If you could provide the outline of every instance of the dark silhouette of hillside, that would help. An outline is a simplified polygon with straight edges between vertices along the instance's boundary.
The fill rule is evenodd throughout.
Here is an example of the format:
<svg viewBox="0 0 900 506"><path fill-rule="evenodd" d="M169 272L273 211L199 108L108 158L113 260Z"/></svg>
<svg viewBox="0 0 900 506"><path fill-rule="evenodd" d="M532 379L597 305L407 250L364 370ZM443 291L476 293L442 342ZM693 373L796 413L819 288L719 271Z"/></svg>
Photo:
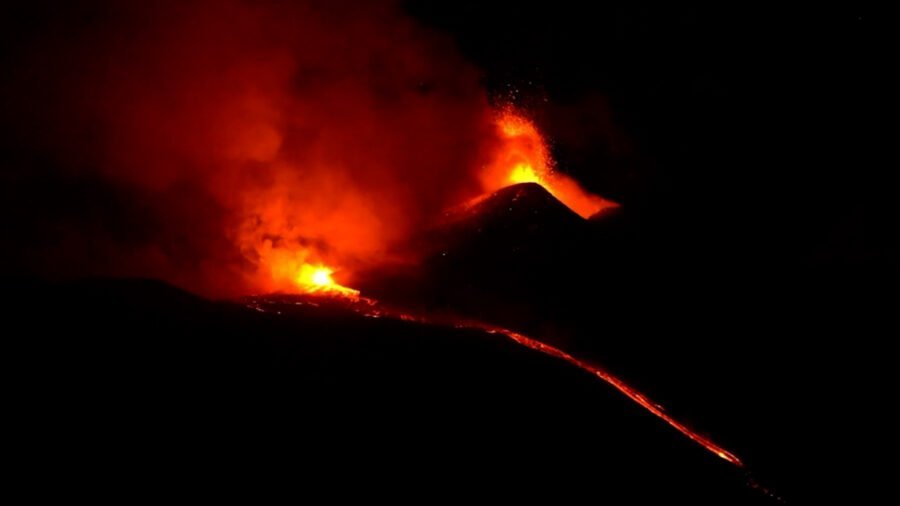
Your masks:
<svg viewBox="0 0 900 506"><path fill-rule="evenodd" d="M7 306L17 325L4 339L12 346L13 407L9 417L14 427L20 466L43 467L52 459L60 487L91 487L84 479L99 475L129 489L126 496L175 486L171 475L189 476L188 483L199 484L209 475L238 484L273 469L306 469L278 481L299 497L318 492L367 497L382 495L410 499L446 494L470 497L489 494L512 499L544 494L562 503L587 496L597 500L636 501L682 499L697 503L754 503L764 498L746 485L742 471L710 454L589 375L499 337L479 332L362 317L335 304L297 305L295 298L274 298L265 314L236 303L207 301L154 281L90 281L59 285L18 283Z"/></svg>

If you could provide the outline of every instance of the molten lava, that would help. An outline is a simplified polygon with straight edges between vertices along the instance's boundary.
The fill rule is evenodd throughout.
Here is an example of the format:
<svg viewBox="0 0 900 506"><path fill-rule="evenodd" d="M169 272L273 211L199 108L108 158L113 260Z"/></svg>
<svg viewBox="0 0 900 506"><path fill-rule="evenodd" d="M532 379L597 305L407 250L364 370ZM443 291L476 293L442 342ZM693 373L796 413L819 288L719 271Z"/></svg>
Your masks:
<svg viewBox="0 0 900 506"><path fill-rule="evenodd" d="M498 116L496 124L501 141L493 162L486 167L481 176L482 184L486 192L492 192L509 185L530 182L540 184L550 193L583 218L587 218L605 209L619 207L616 203L585 191L571 178L554 170L553 162L544 138L531 121L508 109Z"/></svg>
<svg viewBox="0 0 900 506"><path fill-rule="evenodd" d="M322 260L322 256L312 248L298 244L281 244L276 246L270 241L264 241L258 250L258 263L267 269L269 278L263 287L263 291L290 293L309 294L348 298L352 300L358 300L359 291L343 285L332 277L338 270Z"/></svg>
<svg viewBox="0 0 900 506"><path fill-rule="evenodd" d="M302 293L321 294L346 297L356 300L359 295L359 291L341 285L333 280L332 275L334 271L328 267L319 265L301 264L294 280L298 288Z"/></svg>

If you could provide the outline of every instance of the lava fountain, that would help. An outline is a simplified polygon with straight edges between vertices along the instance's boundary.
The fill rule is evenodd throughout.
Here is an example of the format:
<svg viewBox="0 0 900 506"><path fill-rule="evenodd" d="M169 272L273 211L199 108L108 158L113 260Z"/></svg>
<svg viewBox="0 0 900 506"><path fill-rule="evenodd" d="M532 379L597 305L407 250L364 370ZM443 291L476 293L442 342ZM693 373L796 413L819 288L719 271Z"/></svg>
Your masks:
<svg viewBox="0 0 900 506"><path fill-rule="evenodd" d="M555 170L553 159L550 154L546 141L533 122L510 108L506 108L496 117L496 128L501 141L497 149L492 163L487 165L481 175L481 181L485 192L493 192L508 185L522 183L536 183L542 186L555 197L583 218L587 218L607 209L618 207L618 204L586 191L572 178Z"/></svg>
<svg viewBox="0 0 900 506"><path fill-rule="evenodd" d="M300 268L295 280L299 288L306 293L336 295L347 297L351 299L357 299L359 295L359 291L339 284L331 277L334 272L331 268L321 265L302 264Z"/></svg>

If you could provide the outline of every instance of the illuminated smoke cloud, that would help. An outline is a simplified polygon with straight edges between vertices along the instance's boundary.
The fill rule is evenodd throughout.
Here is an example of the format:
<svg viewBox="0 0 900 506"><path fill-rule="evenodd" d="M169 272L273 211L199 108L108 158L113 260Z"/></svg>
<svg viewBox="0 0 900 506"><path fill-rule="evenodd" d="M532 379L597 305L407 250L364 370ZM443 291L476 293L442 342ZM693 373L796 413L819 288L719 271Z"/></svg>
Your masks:
<svg viewBox="0 0 900 506"><path fill-rule="evenodd" d="M475 70L456 53L450 41L418 26L391 3L301 3L216 1L94 4L53 14L24 38L14 56L17 73L3 84L3 95L11 107L4 126L6 140L21 164L6 163L16 185L4 206L39 217L27 224L7 223L24 243L12 256L19 268L55 275L113 274L159 277L211 295L282 288L274 262L327 262L350 266L380 261L390 246L439 209L479 188L474 171L493 134L491 112ZM15 198L26 191L42 198ZM66 23L74 15L81 23Z"/></svg>
<svg viewBox="0 0 900 506"><path fill-rule="evenodd" d="M352 282L354 273L395 258L398 245L446 206L517 181L511 171L545 184L556 182L557 195L581 198L569 204L584 215L605 205L564 177L552 175L543 139L525 119L529 135L511 135L509 117L499 123L479 82L479 72L459 55L448 38L419 26L392 2L298 2L203 0L142 3L96 2L41 13L30 30L16 38L7 67L14 70L0 83L6 111L2 134L6 154L2 205L4 228L15 246L4 249L3 269L52 276L118 275L160 278L201 293L218 296L319 286L302 273L328 272L335 287Z"/></svg>

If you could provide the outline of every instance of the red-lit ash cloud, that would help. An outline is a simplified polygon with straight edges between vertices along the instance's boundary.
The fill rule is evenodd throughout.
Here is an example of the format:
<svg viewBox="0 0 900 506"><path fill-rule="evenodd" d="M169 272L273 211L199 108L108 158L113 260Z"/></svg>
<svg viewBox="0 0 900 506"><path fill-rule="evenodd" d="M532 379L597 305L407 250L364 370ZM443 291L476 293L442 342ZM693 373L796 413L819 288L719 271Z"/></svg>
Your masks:
<svg viewBox="0 0 900 506"><path fill-rule="evenodd" d="M498 119L479 84L479 71L461 57L447 38L418 26L392 2L347 3L204 0L142 3L93 2L46 14L21 39L11 59L18 72L1 84L8 113L2 135L17 159L6 205L25 216L25 224L14 224L22 244L6 263L51 276L104 274L156 277L205 294L220 296L251 292L310 290L312 278L351 286L353 273L388 260L393 247L447 206L488 190L521 180L541 181L583 216L604 205L565 178L551 173L545 144L527 120Z"/></svg>

